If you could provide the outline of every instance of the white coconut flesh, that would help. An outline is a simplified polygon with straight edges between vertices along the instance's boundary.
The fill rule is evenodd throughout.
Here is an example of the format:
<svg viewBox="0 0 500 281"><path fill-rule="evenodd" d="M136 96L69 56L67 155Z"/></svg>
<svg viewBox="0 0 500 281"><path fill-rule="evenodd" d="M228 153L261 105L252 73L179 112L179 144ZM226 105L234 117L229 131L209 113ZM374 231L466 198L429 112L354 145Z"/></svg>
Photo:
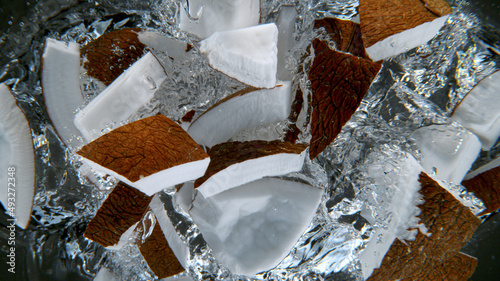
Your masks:
<svg viewBox="0 0 500 281"><path fill-rule="evenodd" d="M132 115L151 100L157 90L166 78L166 74L163 68L156 58L149 52L137 61L116 79L101 93L86 106L75 115L74 123L80 131L85 139L89 142L101 136L104 129L111 129L115 126L123 125L121 123L126 121Z"/></svg>
<svg viewBox="0 0 500 281"><path fill-rule="evenodd" d="M234 274L252 275L273 268L283 259L287 256L294 245L309 225L318 207L323 191L309 185L301 183L272 178L265 178L224 192L208 198L199 193L196 196L190 213L213 252L214 257Z"/></svg>
<svg viewBox="0 0 500 281"><path fill-rule="evenodd" d="M296 8L293 6L289 6L285 5L281 6L277 22L278 26L278 41L277 46L278 50L277 67L277 78L281 80L292 80L292 74L286 67L286 58L288 53L292 48L294 46L295 40L293 35L295 31L295 24L298 14Z"/></svg>
<svg viewBox="0 0 500 281"><path fill-rule="evenodd" d="M94 281L119 281L120 279L109 269L105 267L102 267L96 275L93 280Z"/></svg>
<svg viewBox="0 0 500 281"><path fill-rule="evenodd" d="M500 136L500 71L497 71L479 82L465 97L456 108L452 116L455 120L478 136L481 141L483 150L489 150L497 141Z"/></svg>
<svg viewBox="0 0 500 281"><path fill-rule="evenodd" d="M184 58L186 51L187 44L174 39L170 38L165 35L158 32L152 31L142 31L138 33L138 37L139 41L148 47L155 51L168 54L167 55L175 60L179 60Z"/></svg>
<svg viewBox="0 0 500 281"><path fill-rule="evenodd" d="M480 167L475 170L469 172L464 178L464 180L472 179L473 178L478 175L487 171L495 168L499 166L500 166L500 157L498 157L496 158L490 162Z"/></svg>
<svg viewBox="0 0 500 281"><path fill-rule="evenodd" d="M14 97L7 86L3 82L0 86L0 150L1 156L0 167L2 171L0 174L0 181L2 185L0 189L0 200L9 215L13 213L16 220L15 223L20 227L24 229L28 226L30 220L34 194L35 178L34 152L31 131L26 117L18 106ZM9 174L11 168L16 170Z"/></svg>
<svg viewBox="0 0 500 281"><path fill-rule="evenodd" d="M220 193L235 187L266 177L278 176L300 171L303 165L306 153L305 149L301 154L285 153L279 153L248 160L232 165L208 178L204 183L197 187L197 190L205 196L203 197L209 197Z"/></svg>
<svg viewBox="0 0 500 281"><path fill-rule="evenodd" d="M291 91L291 82L287 81L271 89L264 89L258 90L234 97L213 107L192 122L188 130L189 135L199 144L209 147L220 143L225 142L242 130L251 128L259 125L286 120L290 113L292 100Z"/></svg>
<svg viewBox="0 0 500 281"><path fill-rule="evenodd" d="M278 30L275 23L267 24L233 30L217 32L200 43L200 51L208 57L209 64L215 69L250 86L261 88L272 88L276 86L277 64L277 52Z"/></svg>
<svg viewBox="0 0 500 281"><path fill-rule="evenodd" d="M194 183L191 181L192 182L187 182L183 184L183 185L178 192L176 192L174 196L176 204L180 207L180 209L186 213L188 213L192 202L194 198L195 191L194 187Z"/></svg>
<svg viewBox="0 0 500 281"><path fill-rule="evenodd" d="M442 27L448 19L449 15L446 15L429 22L426 22L418 26L393 35L378 42L365 49L370 58L374 61L384 60L391 57L401 54L426 43L434 37Z"/></svg>
<svg viewBox="0 0 500 281"><path fill-rule="evenodd" d="M203 39L207 38L215 32L241 28L253 26L258 24L260 19L260 0L188 0L186 9L180 8L180 30L194 34Z"/></svg>
<svg viewBox="0 0 500 281"><path fill-rule="evenodd" d="M81 140L77 139L82 136L80 132L74 125L73 120L76 111L85 103L80 88L80 82L79 78L80 72L80 45L72 42L68 43L51 39L46 39L43 56L42 75L42 86L43 94L48 114L60 138L69 147L75 148L81 144Z"/></svg>
<svg viewBox="0 0 500 281"><path fill-rule="evenodd" d="M477 136L466 130L454 126L446 125L432 125L430 126L421 128L415 131L412 136L416 141L422 156L421 164L428 175L434 178L444 181L452 182L456 184L460 184L481 151L481 143Z"/></svg>

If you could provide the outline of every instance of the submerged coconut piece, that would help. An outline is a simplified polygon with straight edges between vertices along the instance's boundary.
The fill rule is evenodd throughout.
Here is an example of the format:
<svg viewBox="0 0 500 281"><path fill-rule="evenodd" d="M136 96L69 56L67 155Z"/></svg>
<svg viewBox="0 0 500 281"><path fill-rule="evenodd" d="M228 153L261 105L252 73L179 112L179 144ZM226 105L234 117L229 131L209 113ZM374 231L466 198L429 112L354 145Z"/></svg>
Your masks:
<svg viewBox="0 0 500 281"><path fill-rule="evenodd" d="M273 268L287 255L309 224L314 215L320 201L323 191L303 183L271 178L265 178L224 192L208 198L198 193L194 201L190 213L213 252L214 257L234 274L254 275L259 272Z"/></svg>
<svg viewBox="0 0 500 281"><path fill-rule="evenodd" d="M102 134L102 130L125 121L144 105L150 101L161 84L166 78L165 72L159 61L149 52L139 60L117 78L117 79L80 111L75 116L74 123L88 142L98 137Z"/></svg>
<svg viewBox="0 0 500 281"><path fill-rule="evenodd" d="M287 81L281 83L272 89L262 89L248 88L237 92L223 99L211 107L196 119L193 122L190 126L188 132L195 141L200 144L209 147L226 141L242 130L273 122L284 120L288 118L290 112L291 100L291 82Z"/></svg>
<svg viewBox="0 0 500 281"><path fill-rule="evenodd" d="M271 176L277 176L299 171L302 169L306 151L308 145L300 144L295 144L279 141L261 141L238 142L228 142L217 145L208 150L207 152L211 160L208 168L204 176L195 181L195 188L206 197L209 197L232 188L236 187L261 178Z"/></svg>
<svg viewBox="0 0 500 281"><path fill-rule="evenodd" d="M145 30L138 33L138 40L145 45L150 49L157 52L166 53L171 59L175 60L179 60L185 57L186 54L190 49L188 44L175 39L169 37L159 32L153 31Z"/></svg>
<svg viewBox="0 0 500 281"><path fill-rule="evenodd" d="M168 118L162 115L155 115L118 128L86 145L77 153L84 157L83 161L88 164L95 170L101 171L113 176L125 183L140 190L146 194L151 195L167 187L199 178L204 174L210 161L209 157L200 146L196 144L180 126Z"/></svg>
<svg viewBox="0 0 500 281"><path fill-rule="evenodd" d="M420 193L425 203L419 206L421 213L418 217L428 230L428 235L418 233L415 240L403 242L399 240L395 241L385 256L381 266L375 270L369 280L392 280L401 279L424 280L444 280L446 276L452 276L459 279L451 280L466 280L473 272L477 263L474 259L460 254L460 250L470 238L481 222L468 208L463 205L452 195L426 174L422 173L419 178L421 185ZM451 273L450 268L456 269Z"/></svg>
<svg viewBox="0 0 500 281"><path fill-rule="evenodd" d="M68 43L48 38L45 42L42 66L42 90L48 114L59 136L64 143L71 147L75 147L79 145L78 138L82 136L79 131L75 126L72 120L78 108L84 104L84 100L80 88L80 82L79 78L80 72L80 46L76 43Z"/></svg>
<svg viewBox="0 0 500 281"><path fill-rule="evenodd" d="M369 56L375 61L382 60L400 54L418 46L424 44L434 37L444 24L452 10L447 3L442 0L436 1L432 4L427 5L419 0L390 0L386 1L368 0L361 0L359 6L360 22L363 41Z"/></svg>
<svg viewBox="0 0 500 281"><path fill-rule="evenodd" d="M105 267L102 267L96 275L93 280L94 281L120 281L120 278L114 274L111 270Z"/></svg>
<svg viewBox="0 0 500 281"><path fill-rule="evenodd" d="M258 24L260 19L260 0L210 0L206 1L202 0L189 0L186 6L180 9L180 30L194 34L203 39L208 37L216 32L253 26Z"/></svg>
<svg viewBox="0 0 500 281"><path fill-rule="evenodd" d="M152 198L138 190L119 182L109 195L97 212L95 216L90 222L85 232L85 237L96 242L109 249L118 250L130 239L136 226L148 209Z"/></svg>
<svg viewBox="0 0 500 281"><path fill-rule="evenodd" d="M15 219L15 223L20 227L24 229L28 226L31 216L32 207L35 187L35 158L30 127L26 117L18 106L14 97L7 86L1 82L0 87L0 153L2 160L0 164L2 171L0 175L0 182L3 186L0 189L0 201L3 205L8 215Z"/></svg>
<svg viewBox="0 0 500 281"><path fill-rule="evenodd" d="M500 70L481 80L465 97L456 107L453 113L452 118L456 120L462 125L478 136L482 143L483 150L489 150L497 141L500 136L500 105L500 77Z"/></svg>
<svg viewBox="0 0 500 281"><path fill-rule="evenodd" d="M363 40L362 40L360 24L352 21L333 18L326 18L319 20L315 20L314 28L317 29L324 28L326 32L331 38L331 39L336 45L336 50L344 52L349 53L355 56L361 57L369 60L368 56L363 45Z"/></svg>
<svg viewBox="0 0 500 281"><path fill-rule="evenodd" d="M312 160L327 147L335 138L340 132L342 127L352 116L370 87L371 83L380 69L381 65L358 57L336 51L329 48L327 44L315 38L313 45L315 52L315 58L309 73L309 78L313 92L312 105L311 131L312 137L310 144L310 156Z"/></svg>
<svg viewBox="0 0 500 281"><path fill-rule="evenodd" d="M277 26L273 23L226 31L217 32L200 43L200 51L207 55L209 63L213 68L250 86L262 88L272 88L276 86L277 64L277 51L278 31Z"/></svg>
<svg viewBox="0 0 500 281"><path fill-rule="evenodd" d="M479 215L483 215L495 212L500 209L500 167L496 167L496 168L483 172L471 179L463 181L462 185L466 187L469 192L473 192L485 205L486 209Z"/></svg>
<svg viewBox="0 0 500 281"><path fill-rule="evenodd" d="M295 25L298 15L298 13L295 7L290 5L281 5L277 21L278 33L278 40L277 47L278 51L277 66L277 78L280 80L293 80L293 72L286 68L286 57L288 57L288 54L295 44L294 34L295 30Z"/></svg>

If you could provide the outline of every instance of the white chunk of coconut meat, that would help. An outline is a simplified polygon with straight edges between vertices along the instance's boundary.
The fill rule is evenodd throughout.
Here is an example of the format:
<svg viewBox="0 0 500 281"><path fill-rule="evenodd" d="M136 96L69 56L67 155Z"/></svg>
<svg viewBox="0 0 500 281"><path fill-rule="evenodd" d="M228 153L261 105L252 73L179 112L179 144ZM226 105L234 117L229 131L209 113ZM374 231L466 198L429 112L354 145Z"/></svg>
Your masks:
<svg viewBox="0 0 500 281"><path fill-rule="evenodd" d="M283 80L292 80L292 76L293 74L290 70L286 68L286 59L290 51L295 43L294 35L295 29L295 23L297 19L298 14L296 8L293 6L283 5L280 9L277 23L278 27L278 42L277 46L278 50L277 69L277 75L278 79Z"/></svg>

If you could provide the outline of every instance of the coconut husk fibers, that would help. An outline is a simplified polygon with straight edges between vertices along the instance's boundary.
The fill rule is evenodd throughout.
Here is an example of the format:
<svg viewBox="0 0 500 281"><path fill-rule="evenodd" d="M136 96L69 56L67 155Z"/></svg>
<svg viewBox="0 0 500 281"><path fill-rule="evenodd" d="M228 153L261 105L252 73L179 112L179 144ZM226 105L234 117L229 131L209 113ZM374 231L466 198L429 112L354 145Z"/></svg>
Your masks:
<svg viewBox="0 0 500 281"><path fill-rule="evenodd" d="M370 60L370 59L365 50L362 39L360 25L357 23L351 21L338 19L334 18L325 18L320 20L316 20L314 27L315 29L324 28L327 33L336 44L337 51L347 52L355 56L361 57L365 59Z"/></svg>
<svg viewBox="0 0 500 281"><path fill-rule="evenodd" d="M466 187L469 192L473 192L478 198L482 200L486 208L483 212L478 215L483 215L495 212L500 209L500 167L496 167L498 168L491 169L478 175L471 179L463 181L462 185Z"/></svg>
<svg viewBox="0 0 500 281"><path fill-rule="evenodd" d="M316 38L313 42L315 54L315 58L309 73L313 95L311 104L313 109L311 121L311 130L312 138L310 144L310 158L313 159L327 147L335 138L340 132L342 127L352 116L370 87L371 83L381 68L381 65L349 54L343 53L330 49L327 44Z"/></svg>
<svg viewBox="0 0 500 281"><path fill-rule="evenodd" d="M473 273L477 264L477 260L459 252L480 224L480 220L465 206L458 201L455 197L424 173L421 173L419 179L421 186L420 192L425 202L419 206L421 213L418 217L428 230L430 237L419 232L414 241L405 241L395 240L385 256L380 267L375 269L369 280L467 280Z"/></svg>

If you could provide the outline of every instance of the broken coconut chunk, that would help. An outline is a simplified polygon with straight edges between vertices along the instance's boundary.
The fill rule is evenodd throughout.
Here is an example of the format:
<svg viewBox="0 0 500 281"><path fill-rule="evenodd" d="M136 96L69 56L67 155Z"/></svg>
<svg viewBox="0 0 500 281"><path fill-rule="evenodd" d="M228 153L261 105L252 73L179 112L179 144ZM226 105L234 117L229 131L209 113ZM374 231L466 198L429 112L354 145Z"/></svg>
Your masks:
<svg viewBox="0 0 500 281"><path fill-rule="evenodd" d="M192 122L188 130L191 137L199 144L209 147L226 141L242 130L260 125L288 119L291 108L291 82L287 81L281 83L274 88L270 89L262 89L248 88L237 92L221 100L214 105Z"/></svg>
<svg viewBox="0 0 500 281"><path fill-rule="evenodd" d="M277 26L273 23L226 31L216 32L211 36L200 43L200 51L208 57L209 64L215 69L250 86L262 88L272 88L276 86L277 66L277 49L278 31Z"/></svg>
<svg viewBox="0 0 500 281"><path fill-rule="evenodd" d="M359 4L360 23L363 40L367 53L373 61L379 61L408 51L427 42L434 37L444 24L452 10L444 0L432 1L410 0L389 0L385 1L371 0L361 0ZM434 2L438 4L428 5L422 2ZM435 15L435 12L444 13Z"/></svg>
<svg viewBox="0 0 500 281"><path fill-rule="evenodd" d="M480 216L486 214L493 213L500 209L500 167L497 167L490 170L483 172L471 179L463 181L462 185L466 187L469 192L473 192L486 206L486 210L479 214Z"/></svg>
<svg viewBox="0 0 500 281"><path fill-rule="evenodd" d="M125 183L140 190L146 194L151 195L167 187L199 178L204 174L208 166L210 159L200 146L194 142L184 130L177 123L162 115L158 115L142 119L116 129L106 134L86 145L77 153L84 157L83 161L97 171L101 171L113 176Z"/></svg>
<svg viewBox="0 0 500 281"><path fill-rule="evenodd" d="M277 176L299 171L302 169L306 151L308 145L300 144L295 144L279 141L250 141L246 142L228 142L217 145L208 150L207 152L211 160L207 170L204 176L196 180L194 185L205 197L209 197L232 188L264 177Z"/></svg>
<svg viewBox="0 0 500 281"><path fill-rule="evenodd" d="M456 107L452 115L455 120L478 136L482 143L483 150L489 150L497 141L500 135L500 94L500 70L481 80L464 98Z"/></svg>
<svg viewBox="0 0 500 281"><path fill-rule="evenodd" d="M190 213L213 252L214 257L234 274L254 275L259 272L274 268L289 252L310 223L315 213L321 198L323 191L307 184L272 178L265 178L229 190L208 198L198 193L194 201Z"/></svg>
<svg viewBox="0 0 500 281"><path fill-rule="evenodd" d="M348 20L344 20L333 18L325 18L320 20L315 20L314 28L317 29L324 28L327 34L336 45L336 50L344 52L349 53L355 56L361 57L365 59L370 59L366 53L363 43L361 32L360 24Z"/></svg>
<svg viewBox="0 0 500 281"><path fill-rule="evenodd" d="M130 239L136 226L148 209L151 201L152 197L148 196L136 189L119 182L109 195L97 212L95 216L90 222L85 232L85 237L96 242L109 249L118 250Z"/></svg>
<svg viewBox="0 0 500 281"><path fill-rule="evenodd" d="M31 216L35 186L35 157L32 140L31 131L26 117L17 104L15 99L10 90L4 83L0 83L0 153L2 161L0 161L0 167L2 171L0 175L0 182L3 186L0 189L0 200L8 215L15 219L15 223L20 227L24 229L28 226Z"/></svg>
<svg viewBox="0 0 500 281"><path fill-rule="evenodd" d="M311 133L312 137L310 144L310 158L313 159L327 147L335 138L340 133L341 129L354 113L359 106L364 96L367 92L373 80L381 68L381 65L358 57L336 51L329 48L327 44L316 38L313 42L315 54L315 58L309 73L309 77L313 94L312 103Z"/></svg>
<svg viewBox="0 0 500 281"><path fill-rule="evenodd" d="M159 62L151 53L148 53L139 60L123 73L110 85L84 108L75 115L74 123L88 142L100 136L103 130L112 125L125 121L142 106L149 102L166 77L165 71Z"/></svg>
<svg viewBox="0 0 500 281"><path fill-rule="evenodd" d="M61 140L67 145L71 147L77 147L79 143L77 138L81 136L80 132L75 126L72 120L78 108L84 104L84 100L80 88L80 46L76 43L68 43L51 39L45 40L44 52L42 58L42 90L48 114Z"/></svg>

